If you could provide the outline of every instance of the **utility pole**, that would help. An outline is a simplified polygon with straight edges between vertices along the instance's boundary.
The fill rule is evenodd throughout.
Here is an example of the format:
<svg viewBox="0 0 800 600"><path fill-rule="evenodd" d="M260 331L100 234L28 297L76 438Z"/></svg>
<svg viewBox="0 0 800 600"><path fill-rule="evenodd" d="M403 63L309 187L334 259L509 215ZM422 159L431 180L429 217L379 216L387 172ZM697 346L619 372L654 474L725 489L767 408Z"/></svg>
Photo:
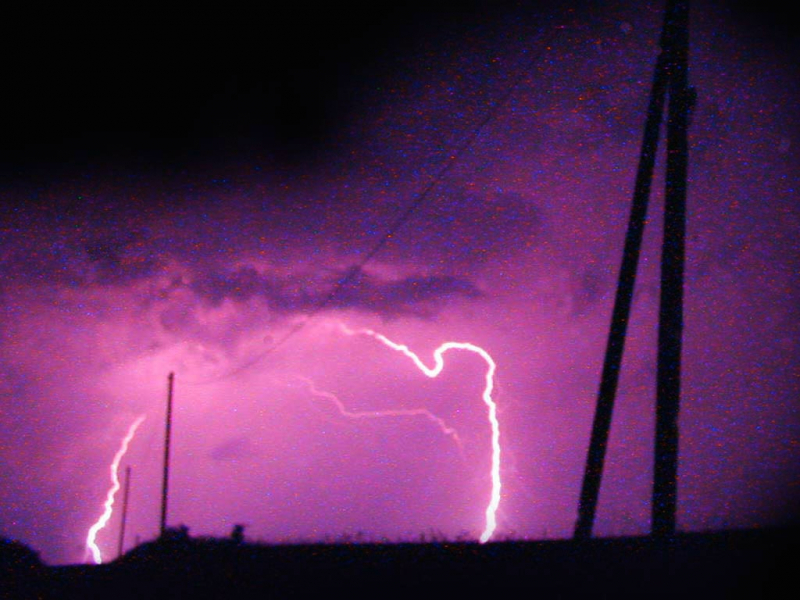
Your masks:
<svg viewBox="0 0 800 600"><path fill-rule="evenodd" d="M687 136L689 113L694 102L694 90L688 86L688 34L689 14L688 1L669 1L665 27L668 38L669 72L669 102L667 128L667 153L665 207L661 269L658 346L657 390L651 530L653 536L669 536L674 534L676 522L678 451L678 418L680 398L680 376L682 340L686 213L686 185L688 165L688 143Z"/></svg>
<svg viewBox="0 0 800 600"><path fill-rule="evenodd" d="M164 451L163 479L162 488L161 514L160 527L160 534L162 538L165 536L166 530L168 491L171 426L172 414L172 406L174 373L170 372L168 376L168 390L167 401L166 424Z"/></svg>
<svg viewBox="0 0 800 600"><path fill-rule="evenodd" d="M579 515L574 534L576 538L591 538L600 487L609 432L623 354L648 206L653 173L662 119L667 80L666 63L663 52L658 59L652 86L632 205L625 242L610 330L606 350L589 449L585 469L580 499Z"/></svg>
<svg viewBox="0 0 800 600"><path fill-rule="evenodd" d="M124 540L127 517L129 495L131 472L131 467L127 465L125 473L125 478L123 500L122 515L118 547L118 557L123 554L124 544Z"/></svg>
<svg viewBox="0 0 800 600"><path fill-rule="evenodd" d="M674 533L675 519L678 436L677 428L680 382L686 180L688 160L687 128L689 110L694 92L687 85L688 43L688 1L668 0L660 39L661 48L654 74L629 220L595 414L581 492L578 518L574 533L574 538L590 538L592 533L614 403L619 377L652 181L667 90L669 97L667 132L667 163L664 238L663 242L659 323L656 429L652 529L654 535Z"/></svg>

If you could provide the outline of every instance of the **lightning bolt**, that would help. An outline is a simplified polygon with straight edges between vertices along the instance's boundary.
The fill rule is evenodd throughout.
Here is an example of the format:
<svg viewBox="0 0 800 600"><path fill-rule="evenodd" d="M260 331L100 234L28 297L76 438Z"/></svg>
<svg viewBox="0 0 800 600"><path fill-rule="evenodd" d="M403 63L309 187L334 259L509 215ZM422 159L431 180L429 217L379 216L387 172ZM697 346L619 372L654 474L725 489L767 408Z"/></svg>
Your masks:
<svg viewBox="0 0 800 600"><path fill-rule="evenodd" d="M425 408L397 409L390 409L375 411L349 411L335 394L317 388L313 381L304 377L295 376L304 382L313 396L324 398L333 403L341 416L351 419L371 419L391 417L410 417L419 416L424 417L433 422L443 434L451 438L456 444L463 457L463 445L457 431L448 425L444 420Z"/></svg>
<svg viewBox="0 0 800 600"><path fill-rule="evenodd" d="M421 372L429 378L436 378L442 371L444 367L443 355L450 350L463 350L477 354L486 362L487 368L482 399L488 409L488 419L491 430L491 438L492 454L490 476L492 481L490 500L485 511L485 527L479 538L480 543L485 543L490 540L496 528L496 515L499 505L501 494L500 459L501 453L499 423L497 417L497 406L492 397L496 364L490 355L482 348L471 343L459 342L445 342L433 351L434 364L432 368L425 365L419 357L405 345L394 342L383 335L370 329L353 330L340 322L340 329L347 335L367 335L411 359Z"/></svg>
<svg viewBox="0 0 800 600"><path fill-rule="evenodd" d="M121 443L120 447L114 456L110 466L110 476L112 484L108 491L104 505L104 509L100 517L91 527L88 532L86 540L86 547L92 554L95 564L102 564L102 554L96 543L96 537L98 532L106 526L112 514L115 496L120 487L120 483L118 475L118 470L121 460L126 453L129 445L139 427L146 417L143 415L137 418L131 425Z"/></svg>

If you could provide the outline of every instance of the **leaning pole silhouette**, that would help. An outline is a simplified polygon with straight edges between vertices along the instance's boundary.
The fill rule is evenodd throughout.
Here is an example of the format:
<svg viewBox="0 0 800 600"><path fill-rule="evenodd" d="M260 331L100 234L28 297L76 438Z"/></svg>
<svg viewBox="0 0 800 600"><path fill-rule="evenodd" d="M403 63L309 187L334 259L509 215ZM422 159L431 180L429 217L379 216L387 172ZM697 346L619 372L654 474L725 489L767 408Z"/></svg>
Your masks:
<svg viewBox="0 0 800 600"><path fill-rule="evenodd" d="M168 376L168 386L167 403L164 456L161 507L160 534L162 538L165 536L166 531L168 492L169 470L170 446L172 411L173 386L174 380L174 373L170 372Z"/></svg>
<svg viewBox="0 0 800 600"><path fill-rule="evenodd" d="M130 487L131 471L131 467L127 465L125 473L124 493L123 498L122 514L120 528L118 544L118 557L123 555L124 543L125 531L127 520L128 506Z"/></svg>
<svg viewBox="0 0 800 600"><path fill-rule="evenodd" d="M688 114L694 99L694 90L688 86L688 1L668 0L660 40L661 51L657 59L650 96L623 255L581 492L578 516L574 533L574 538L589 538L592 534L608 439L634 288L663 114L665 96L669 97L667 124L667 163L666 170L664 232L662 248L658 338L657 393L651 528L652 535L667 536L674 533L677 492L678 426L682 332L686 183L688 160Z"/></svg>

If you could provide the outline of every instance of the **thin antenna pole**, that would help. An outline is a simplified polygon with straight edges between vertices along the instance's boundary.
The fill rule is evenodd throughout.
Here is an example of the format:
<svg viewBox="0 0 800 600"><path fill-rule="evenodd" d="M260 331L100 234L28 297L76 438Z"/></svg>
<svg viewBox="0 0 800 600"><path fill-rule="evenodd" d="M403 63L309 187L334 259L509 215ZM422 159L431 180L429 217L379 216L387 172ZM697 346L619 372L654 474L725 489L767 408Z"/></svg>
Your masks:
<svg viewBox="0 0 800 600"><path fill-rule="evenodd" d="M653 536L669 536L674 534L676 521L678 451L678 418L680 398L680 377L683 319L683 308L688 150L687 134L690 108L694 100L694 90L688 87L688 30L689 12L688 1L672 0L668 3L670 81L667 132L667 153L664 234L662 250L658 342L656 421L651 531Z"/></svg>
<svg viewBox="0 0 800 600"><path fill-rule="evenodd" d="M591 538L602 475L607 443L618 382L631 306L657 151L668 77L666 56L663 47L656 64L651 90L632 203L619 275L617 290L599 390L581 492L578 518L574 533L575 538Z"/></svg>
<svg viewBox="0 0 800 600"><path fill-rule="evenodd" d="M127 517L129 495L131 472L131 467L127 465L125 473L125 478L123 500L122 515L118 547L118 556L123 555L124 544L124 540Z"/></svg>
<svg viewBox="0 0 800 600"><path fill-rule="evenodd" d="M168 490L169 468L170 445L171 429L174 373L170 372L168 376L168 388L165 437L164 452L163 482L162 487L161 517L160 526L160 533L161 537L165 537L166 528L167 510Z"/></svg>

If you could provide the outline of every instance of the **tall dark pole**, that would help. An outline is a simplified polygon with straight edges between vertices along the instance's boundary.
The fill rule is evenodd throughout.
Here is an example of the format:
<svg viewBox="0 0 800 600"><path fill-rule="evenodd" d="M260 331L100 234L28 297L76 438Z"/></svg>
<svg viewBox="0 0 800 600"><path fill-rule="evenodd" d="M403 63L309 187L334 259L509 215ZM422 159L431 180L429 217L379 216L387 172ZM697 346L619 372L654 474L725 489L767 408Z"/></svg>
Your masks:
<svg viewBox="0 0 800 600"><path fill-rule="evenodd" d="M160 533L162 537L165 535L166 528L168 490L169 468L170 444L171 428L174 373L170 372L168 378L168 391L167 402L166 425L164 451L164 458L163 477L161 510Z"/></svg>
<svg viewBox="0 0 800 600"><path fill-rule="evenodd" d="M118 547L118 556L123 555L124 544L124 540L127 517L129 495L131 472L131 467L127 465L125 473L125 478L123 499L122 514Z"/></svg>
<svg viewBox="0 0 800 600"><path fill-rule="evenodd" d="M667 164L659 326L656 428L652 529L653 535L668 535L674 532L675 522L678 437L677 422L680 388L680 364L682 316L686 181L688 158L687 130L689 109L693 99L693 91L687 85L688 41L688 1L668 0L661 36L661 52L657 61L651 92L634 193L597 403L581 492L578 518L574 534L575 538L589 538L592 533L614 403L618 382L652 180L667 87L669 94L667 133Z"/></svg>
<svg viewBox="0 0 800 600"><path fill-rule="evenodd" d="M654 456L654 478L652 502L652 535L657 536L669 536L675 532L677 493L678 443L678 419L680 396L680 377L683 317L683 301L686 215L686 188L688 157L687 128L694 92L688 85L688 1L673 0L668 3L669 43L669 101L667 131L667 154L664 233L662 250L658 342L656 421Z"/></svg>
<svg viewBox="0 0 800 600"><path fill-rule="evenodd" d="M609 432L621 365L634 288L658 145L668 78L666 52L664 47L658 58L652 84L631 209L625 241L610 329L606 350L581 492L578 518L574 533L575 538L591 538L600 487ZM662 42L663 46L667 25L665 21Z"/></svg>

